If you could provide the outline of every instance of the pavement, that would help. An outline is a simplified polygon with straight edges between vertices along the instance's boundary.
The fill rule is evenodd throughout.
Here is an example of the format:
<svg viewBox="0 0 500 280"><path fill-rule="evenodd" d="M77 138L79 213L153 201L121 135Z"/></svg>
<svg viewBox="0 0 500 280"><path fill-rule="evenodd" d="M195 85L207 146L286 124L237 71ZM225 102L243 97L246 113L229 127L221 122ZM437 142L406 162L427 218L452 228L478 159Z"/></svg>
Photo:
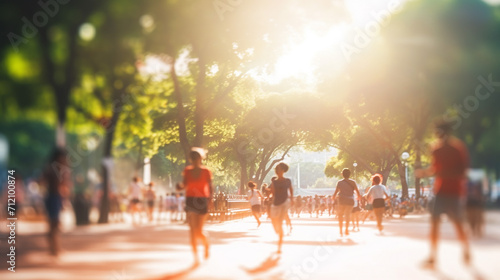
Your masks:
<svg viewBox="0 0 500 280"><path fill-rule="evenodd" d="M8 272L6 263L8 250L6 226L2 224L0 250L1 254L0 279L46 280L65 279L85 280L98 279L103 280L174 279L301 279L500 279L500 212L487 212L485 235L481 238L472 238L471 243L473 261L470 267L463 266L461 249L456 239L456 235L450 223L445 222L441 228L441 240L437 268L433 270L422 269L421 264L428 254L428 235L429 227L427 215L410 215L402 219L397 218L385 220L384 234L379 234L373 221L367 221L360 230L345 237L339 237L337 222L331 217L310 218L308 214L292 219L293 231L285 239L281 256L276 253L276 236L269 221L265 220L259 229L253 217L222 223L210 223L206 227L212 245L210 258L195 268L189 244L189 234L187 225L180 223L158 222L151 224L133 225L129 223L117 223L76 227L65 225L62 243L64 251L58 259L49 256L45 236L46 224L39 222L18 221L16 232L16 272ZM200 257L203 250L200 245Z"/></svg>

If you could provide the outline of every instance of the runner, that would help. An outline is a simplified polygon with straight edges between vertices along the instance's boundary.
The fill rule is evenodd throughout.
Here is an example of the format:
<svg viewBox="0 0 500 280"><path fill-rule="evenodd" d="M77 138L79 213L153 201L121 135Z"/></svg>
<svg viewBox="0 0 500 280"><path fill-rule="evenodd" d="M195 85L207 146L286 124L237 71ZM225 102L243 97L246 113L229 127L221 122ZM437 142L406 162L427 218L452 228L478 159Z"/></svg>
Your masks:
<svg viewBox="0 0 500 280"><path fill-rule="evenodd" d="M380 184L382 180L382 175L378 174L374 174L371 178L372 185L365 196L369 198L372 202L374 212L376 217L377 223L377 227L381 233L383 229L382 222L383 215L385 211L385 198L389 199L391 197L387 193L385 185Z"/></svg>
<svg viewBox="0 0 500 280"><path fill-rule="evenodd" d="M463 213L465 204L466 184L466 173L469 162L469 158L467 149L464 143L451 135L452 129L452 123L443 121L439 121L435 123L435 134L439 138L432 152L432 163L430 167L426 169L420 169L415 171L416 177L426 177L435 175L434 191L435 195L434 205L431 208L431 234L430 239L431 247L430 256L424 265L429 268L434 268L437 252L440 216L445 213L453 223L463 247L463 259L466 264L470 264L470 253L468 239L463 226Z"/></svg>
<svg viewBox="0 0 500 280"><path fill-rule="evenodd" d="M256 187L257 186L254 182L250 181L249 183L248 181L248 186L250 189L248 192L248 200L250 201L252 213L256 220L258 224L258 227L260 227L261 223L259 219L260 219L261 213L261 201L263 197L261 193Z"/></svg>
<svg viewBox="0 0 500 280"><path fill-rule="evenodd" d="M328 196L327 199L328 215L331 216L333 215L331 214L334 214L333 208L334 202L334 200L332 196Z"/></svg>
<svg viewBox="0 0 500 280"><path fill-rule="evenodd" d="M339 198L338 214L339 224L340 236L343 236L343 222L345 217L346 224L345 231L345 235L349 235L349 231L348 228L350 219L350 215L354 204L354 192L356 192L360 198L361 197L357 185L355 181L350 179L351 171L347 168L342 169L342 175L344 179L338 182L333 197L335 198Z"/></svg>
<svg viewBox="0 0 500 280"><path fill-rule="evenodd" d="M139 222L141 219L140 210L140 205L142 192L142 188L140 184L139 183L139 179L137 176L133 177L132 182L129 187L129 208L131 215L133 224L134 222L135 224L135 214L139 212Z"/></svg>
<svg viewBox="0 0 500 280"><path fill-rule="evenodd" d="M186 206L187 218L190 229L191 241L192 249L196 266L199 262L197 251L197 240L200 238L205 248L205 259L209 259L209 243L207 238L203 232L203 227L208 211L209 205L212 201L213 188L212 187L212 174L208 168L202 165L202 161L205 157L205 151L200 148L192 148L189 157L191 164L184 169L183 174L183 185L178 184L178 190L186 189Z"/></svg>
<svg viewBox="0 0 500 280"><path fill-rule="evenodd" d="M149 221L152 221L153 219L153 211L156 197L156 193L153 187L154 186L154 182L150 182L148 185L148 188L145 193L145 197L147 204L148 208L147 211Z"/></svg>
<svg viewBox="0 0 500 280"><path fill-rule="evenodd" d="M45 199L45 204L47 212L49 223L48 241L49 243L50 254L54 256L58 256L60 249L60 212L62 208L63 202L69 195L72 187L71 174L67 161L67 153L64 149L56 148L52 155L51 159L44 171L42 179L42 184L44 184L47 190L47 195ZM54 163L66 169L59 169L53 168Z"/></svg>
<svg viewBox="0 0 500 280"><path fill-rule="evenodd" d="M354 204L351 214L352 218L351 220L352 222L352 231L359 231L359 220L360 220L359 216L361 211L359 198L356 193L355 195Z"/></svg>
<svg viewBox="0 0 500 280"><path fill-rule="evenodd" d="M290 179L284 177L284 173L286 173L289 168L287 164L281 162L276 166L275 171L278 178L272 182L271 187L271 192L273 196L273 203L271 207L271 217L274 228L279 237L278 246L278 254L281 253L282 242L284 233L283 232L283 226L282 228L283 221L287 216L289 207L293 205L293 190L292 185Z"/></svg>
<svg viewBox="0 0 500 280"><path fill-rule="evenodd" d="M297 196L297 197L294 202L295 213L298 218L300 218L300 214L302 210L303 204L302 198L301 196Z"/></svg>

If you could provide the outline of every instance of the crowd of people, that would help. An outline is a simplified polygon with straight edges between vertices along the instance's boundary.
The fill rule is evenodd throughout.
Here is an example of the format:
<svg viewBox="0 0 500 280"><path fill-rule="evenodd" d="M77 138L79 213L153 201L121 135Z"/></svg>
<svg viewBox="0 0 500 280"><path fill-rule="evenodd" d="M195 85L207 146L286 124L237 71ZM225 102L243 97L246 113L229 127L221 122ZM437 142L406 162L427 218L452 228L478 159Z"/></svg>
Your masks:
<svg viewBox="0 0 500 280"><path fill-rule="evenodd" d="M113 194L110 198L110 220L113 222L125 222L125 213L130 214L133 223L152 222L158 221L181 222L186 222L186 198L185 193L181 191L171 192L163 192L159 191L154 188L154 181L144 185L139 177L134 176L126 194ZM228 197L224 192L220 192L213 197L208 210L210 213L228 211Z"/></svg>
<svg viewBox="0 0 500 280"><path fill-rule="evenodd" d="M382 184L384 178L379 174L375 174L370 178L371 186L362 190L358 190L358 185L351 177L351 171L345 167L340 173L344 179L338 181L333 195L295 196L291 179L284 177L289 168L283 161L275 166L275 175L270 182L259 187L255 182L248 182L248 197L250 210L257 222L257 227L261 226L261 214L267 214L278 237L278 253L281 253L285 231L282 225L284 221L289 235L292 231L292 217L302 217L317 218L324 216L337 218L340 236L350 235L349 226L354 231L359 231L359 223L371 218L375 220L377 229L382 232L384 228L382 219L396 216L403 217L410 212L421 212L427 210L431 213L431 254L426 264L432 267L436 261L440 216L445 213L455 226L460 241L463 246L463 258L466 263L470 262L471 256L463 221L468 218L473 234L481 236L483 222L482 209L484 204L480 184L466 183L466 171L468 163L468 154L462 142L450 135L451 129L450 125L445 123L436 125L437 145L433 149L431 166L427 169L415 170L416 177L436 176L433 197L413 195L409 197L403 197L393 194ZM204 257L209 258L210 244L202 229L209 213L225 212L229 210L228 195L221 192L215 195L212 185L212 172L201 163L205 156L205 150L194 147L189 156L191 164L183 172L183 182L176 185L176 192L160 193L155 189L154 182L142 183L139 177L134 177L128 188L127 194L110 196L110 213L113 220L124 221L123 213L130 212L133 223L145 221L165 220L186 222L189 226L191 244L196 263L199 263L197 245L200 240L204 247ZM60 215L64 201L68 200L72 186L71 173L67 171L62 178L49 166L45 170L40 183L46 187L45 207L49 223L48 241L52 255L57 255L60 247L59 235ZM66 152L61 149L56 149L51 160L64 165L67 159Z"/></svg>

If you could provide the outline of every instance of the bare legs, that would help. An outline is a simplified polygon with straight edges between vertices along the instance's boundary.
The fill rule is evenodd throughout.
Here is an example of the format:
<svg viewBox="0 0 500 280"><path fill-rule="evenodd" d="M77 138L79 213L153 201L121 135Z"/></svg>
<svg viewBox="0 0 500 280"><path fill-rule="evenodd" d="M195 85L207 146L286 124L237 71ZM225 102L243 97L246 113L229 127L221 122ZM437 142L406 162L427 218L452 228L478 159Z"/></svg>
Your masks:
<svg viewBox="0 0 500 280"><path fill-rule="evenodd" d="M258 224L258 226L259 228L261 224L260 219L260 213L255 211L252 211L252 213L256 220Z"/></svg>
<svg viewBox="0 0 500 280"><path fill-rule="evenodd" d="M344 215L345 217L345 223L346 221L345 230L345 234L349 236L349 232L348 228L350 221L350 216L353 206L351 205L339 205L338 210L339 211L338 215L339 225L340 235L343 236L343 229Z"/></svg>
<svg viewBox="0 0 500 280"><path fill-rule="evenodd" d="M190 234L191 244L195 262L197 264L199 261L197 251L197 242L200 238L205 248L205 259L208 259L209 255L209 245L207 237L203 234L203 227L207 214L199 214L192 212L188 212L188 222L190 229Z"/></svg>
<svg viewBox="0 0 500 280"><path fill-rule="evenodd" d="M50 254L54 256L58 256L60 249L60 238L59 225L59 221L55 221L51 220L49 223L48 241L49 243Z"/></svg>
<svg viewBox="0 0 500 280"><path fill-rule="evenodd" d="M289 216L288 213L287 213L285 217L286 224L288 228L289 229L288 234L291 234L292 230L292 224Z"/></svg>
<svg viewBox="0 0 500 280"><path fill-rule="evenodd" d="M271 209L271 217L272 223L276 233L277 233L279 237L278 244L278 249L277 253L281 253L281 251L283 240L284 231L283 228L283 220L287 219L288 213L288 209L287 205L282 205L275 207L273 206ZM272 212L275 211L275 213Z"/></svg>
<svg viewBox="0 0 500 280"><path fill-rule="evenodd" d="M429 260L427 261L427 265L432 268L434 265L437 255L438 238L439 234L440 220L439 218L431 218L431 225L430 242L431 248ZM466 264L470 264L470 251L467 236L464 229L462 221L457 220L453 220L453 224L456 230L459 240L462 244L463 248L463 257Z"/></svg>
<svg viewBox="0 0 500 280"><path fill-rule="evenodd" d="M375 214L377 223L377 228L378 228L381 233L383 229L382 223L383 215L383 214L385 210L384 206L379 208L374 208L373 210Z"/></svg>
<svg viewBox="0 0 500 280"><path fill-rule="evenodd" d="M352 214L352 219L351 217L352 227L353 232L356 228L359 232L359 214L360 212L358 211L353 213Z"/></svg>

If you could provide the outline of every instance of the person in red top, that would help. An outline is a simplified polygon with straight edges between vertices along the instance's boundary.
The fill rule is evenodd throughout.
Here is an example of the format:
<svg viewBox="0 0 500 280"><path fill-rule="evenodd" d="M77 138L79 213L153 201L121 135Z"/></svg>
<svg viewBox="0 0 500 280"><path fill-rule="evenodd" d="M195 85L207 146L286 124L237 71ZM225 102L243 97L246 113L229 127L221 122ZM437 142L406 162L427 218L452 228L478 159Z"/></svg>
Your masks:
<svg viewBox="0 0 500 280"><path fill-rule="evenodd" d="M437 251L440 218L441 214L446 214L453 223L457 232L459 239L463 246L464 253L463 257L466 264L470 264L470 254L468 241L463 224L463 213L465 206L466 182L466 173L469 163L469 158L467 149L464 143L455 137L451 136L452 126L451 122L441 121L437 121L435 125L435 133L439 140L432 151L432 165L427 169L422 169L414 171L417 177L422 177L435 176L434 192L435 196L433 207L431 207L431 232L430 236L431 248L430 257L425 263L426 267L433 268L435 263Z"/></svg>
<svg viewBox="0 0 500 280"><path fill-rule="evenodd" d="M183 185L178 185L178 190L185 189L186 191L186 205L185 209L187 213L187 218L190 229L190 233L192 249L194 255L195 265L199 263L197 251L197 241L199 238L203 242L205 249L205 259L208 259L209 255L209 243L207 238L203 232L203 227L208 211L209 205L212 201L212 174L208 168L202 165L202 160L205 156L205 151L200 148L193 148L190 153L189 156L191 164L184 169L183 174Z"/></svg>

